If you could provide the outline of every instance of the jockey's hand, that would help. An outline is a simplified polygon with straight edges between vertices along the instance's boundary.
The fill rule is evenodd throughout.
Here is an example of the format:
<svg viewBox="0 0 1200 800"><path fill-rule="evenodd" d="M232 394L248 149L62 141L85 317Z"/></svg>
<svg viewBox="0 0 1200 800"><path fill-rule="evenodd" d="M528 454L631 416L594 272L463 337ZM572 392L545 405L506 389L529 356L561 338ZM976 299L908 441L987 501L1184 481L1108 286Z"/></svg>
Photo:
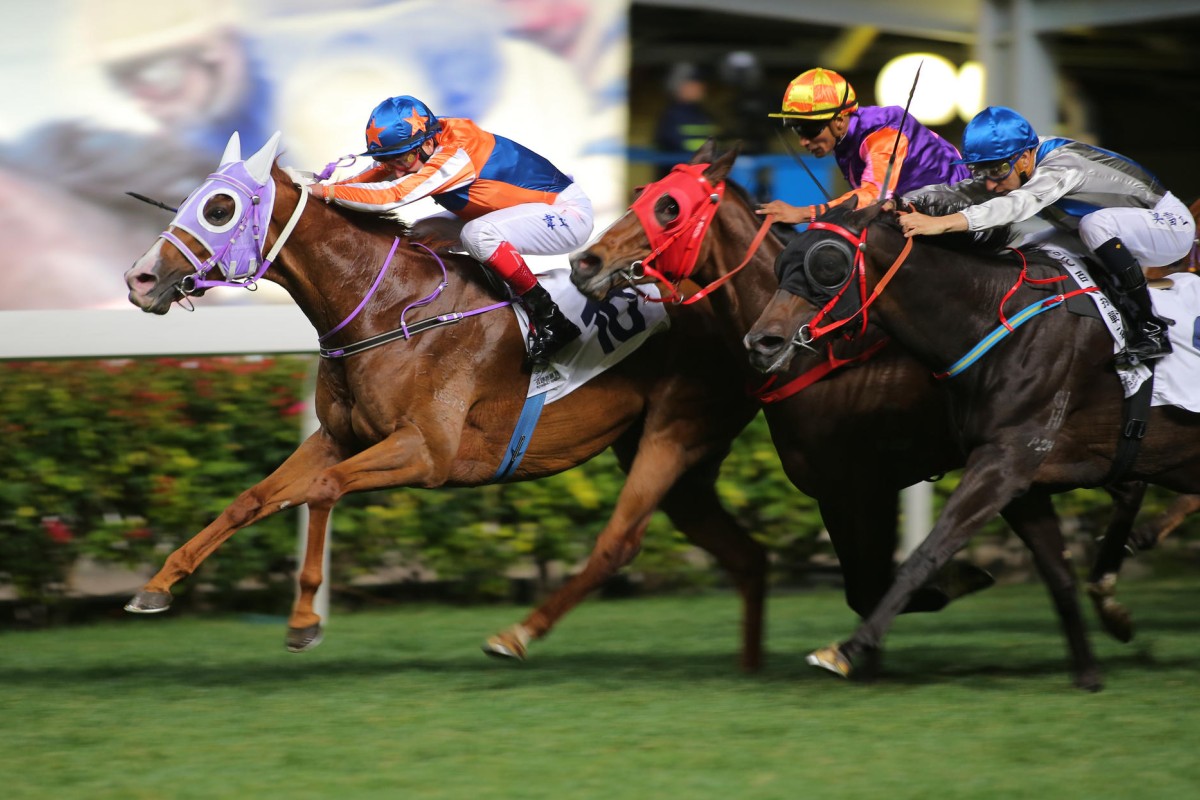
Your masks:
<svg viewBox="0 0 1200 800"><path fill-rule="evenodd" d="M326 184L315 182L307 185L307 189L313 197L321 200L326 203L329 203L332 194Z"/></svg>
<svg viewBox="0 0 1200 800"><path fill-rule="evenodd" d="M899 210L898 215L900 226L906 238L921 235L936 235L954 231L967 231L966 217L958 213L942 216L930 216L920 212Z"/></svg>
<svg viewBox="0 0 1200 800"><path fill-rule="evenodd" d="M797 224L811 222L829 209L825 204L801 207L794 206L780 200L773 200L759 206L755 213L759 215L774 215L777 222L789 224Z"/></svg>

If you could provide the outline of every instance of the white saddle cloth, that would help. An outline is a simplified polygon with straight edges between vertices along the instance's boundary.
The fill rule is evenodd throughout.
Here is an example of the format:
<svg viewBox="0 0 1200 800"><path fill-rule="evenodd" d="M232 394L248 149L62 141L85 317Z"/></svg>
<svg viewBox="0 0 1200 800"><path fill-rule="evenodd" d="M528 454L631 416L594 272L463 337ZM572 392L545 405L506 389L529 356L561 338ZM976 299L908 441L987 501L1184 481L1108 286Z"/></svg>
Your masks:
<svg viewBox="0 0 1200 800"><path fill-rule="evenodd" d="M652 335L669 328L670 322L663 304L647 301L630 287L611 295L600 303L585 298L570 281L570 269L565 267L554 267L547 269L534 268L540 283L551 295L565 316L581 328L582 336L552 356L548 365L534 370L527 397L545 393L547 404L560 399L613 366L635 351ZM522 332L528 332L528 317L523 307L514 302L513 306ZM657 286L647 285L638 288L643 293L656 298L660 296Z"/></svg>

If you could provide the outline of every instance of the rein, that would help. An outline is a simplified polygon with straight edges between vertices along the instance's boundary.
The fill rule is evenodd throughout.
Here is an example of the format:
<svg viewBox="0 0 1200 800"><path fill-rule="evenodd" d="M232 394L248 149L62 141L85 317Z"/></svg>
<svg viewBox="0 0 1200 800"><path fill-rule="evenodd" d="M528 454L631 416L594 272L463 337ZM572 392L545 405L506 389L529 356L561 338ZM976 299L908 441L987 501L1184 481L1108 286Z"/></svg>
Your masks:
<svg viewBox="0 0 1200 800"><path fill-rule="evenodd" d="M442 279L429 295L406 306L401 313L400 328L372 336L354 343L336 348L320 348L319 353L324 358L339 358L351 356L402 338L407 340L419 333L438 327L459 322L464 319L512 305L512 299L464 312L454 312L420 320L410 325L406 321L406 316L411 309L423 307L434 301L449 284L447 270L443 260L434 250L419 242L409 242L409 246L421 248L431 255L441 270ZM318 342L322 342L340 330L363 310L379 286L395 254L400 238L396 237L375 281L354 311L333 329L318 337Z"/></svg>

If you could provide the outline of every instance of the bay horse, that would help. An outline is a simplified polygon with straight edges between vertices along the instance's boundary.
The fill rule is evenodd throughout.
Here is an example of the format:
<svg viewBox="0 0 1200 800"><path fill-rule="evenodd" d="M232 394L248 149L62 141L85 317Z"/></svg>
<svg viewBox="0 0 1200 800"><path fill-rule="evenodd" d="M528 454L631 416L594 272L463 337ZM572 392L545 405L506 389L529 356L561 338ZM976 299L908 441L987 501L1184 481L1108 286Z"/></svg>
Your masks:
<svg viewBox="0 0 1200 800"><path fill-rule="evenodd" d="M952 235L930 240L904 238L893 212L876 205L859 211L835 213L815 224L781 254L776 267L781 286L745 339L750 359L760 370L778 369L787 363L798 343L810 344L849 324L855 329L867 316L929 370L946 376L955 428L967 454L962 478L925 541L904 561L885 597L848 639L810 654L808 662L841 675L872 674L879 666L884 635L914 589L964 545L982 524L1016 499L1041 505L1051 514L1050 493L1110 482L1124 423L1122 387L1112 365L1113 339L1098 319L1057 311L1037 315L1029 325L1014 326L1009 340L960 371L946 369L1000 325L999 314L1049 308L1047 286L1026 281L1028 266L1018 259L957 246ZM1151 482L1185 494L1200 491L1200 416L1170 405L1150 408L1144 437L1124 476L1129 480ZM1047 525L1036 540L1026 542L1044 555L1039 565L1069 640L1075 684L1094 691L1102 687L1101 675L1080 620L1074 577L1062 554L1061 533ZM1104 547L1121 548L1122 542L1105 540Z"/></svg>
<svg viewBox="0 0 1200 800"><path fill-rule="evenodd" d="M216 286L246 286L261 278L282 285L322 336L316 393L317 430L273 473L241 494L213 522L168 556L164 564L125 607L139 614L168 609L171 589L238 530L289 507L309 505L307 543L285 641L293 653L311 649L322 639L322 624L312 602L322 579L322 557L330 511L344 494L393 487L460 487L486 484L498 475L531 381L522 334L510 311L476 314L473 310L498 304L480 266L467 256L437 252L398 220L318 203L276 163L280 134L245 161L235 132L217 170L186 201L169 227L125 274L130 302L147 312L163 315L177 302ZM722 505L715 490L716 473L734 438L757 412L758 404L723 376L734 366L729 348L695 348L715 336L705 320L681 314L666 333L654 335L632 356L546 407L510 480L526 480L565 471L613 446L629 477L586 565L522 622L487 642L491 654L523 658L529 641L544 636L566 612L637 554L628 544L639 537L660 505L678 528L729 572L743 602L741 664L747 671L761 665L767 554ZM459 322L409 338L396 336L408 307L422 304L429 313ZM389 337L388 344L337 357L376 337ZM443 290L431 301L427 293L441 281ZM219 267L224 281L205 277ZM666 376L659 367L665 362L675 366Z"/></svg>
<svg viewBox="0 0 1200 800"><path fill-rule="evenodd" d="M774 443L787 476L798 490L816 499L843 572L847 602L861 617L871 613L893 580L899 489L961 467L967 460L951 418L947 393L926 367L900 347L884 344L880 331L870 327L860 339L796 358L785 378L764 394L775 399L763 406ZM778 288L772 266L795 231L777 226L765 235L748 194L727 178L738 153L733 149L717 157L711 141L696 151L689 168L678 167L671 175L644 188L635 206L591 244L571 257L573 282L588 296L597 299L622 286L658 279L675 286L691 286L695 294L680 303L697 316L713 316L726 345L744 354L729 380L760 384L741 343ZM957 596L990 585L990 576L966 563L952 562L959 569L919 588L905 603L905 611L936 610ZM1006 519L1027 541L1050 537L1043 529L1057 530L1057 520L1041 501L1017 501L1003 512ZM1120 485L1108 488L1116 502L1106 539L1115 548L1133 523L1145 487ZM1132 633L1128 612L1109 595L1096 605L1107 631L1126 642ZM693 263L671 255L686 246L693 250ZM852 365L829 372L831 365L839 362Z"/></svg>

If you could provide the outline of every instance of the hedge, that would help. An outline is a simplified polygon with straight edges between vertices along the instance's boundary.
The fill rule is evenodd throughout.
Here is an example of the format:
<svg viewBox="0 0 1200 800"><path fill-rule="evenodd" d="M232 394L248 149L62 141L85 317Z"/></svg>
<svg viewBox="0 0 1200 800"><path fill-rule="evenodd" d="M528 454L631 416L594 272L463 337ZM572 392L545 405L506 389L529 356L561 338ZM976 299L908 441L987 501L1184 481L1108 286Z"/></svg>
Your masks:
<svg viewBox="0 0 1200 800"><path fill-rule="evenodd" d="M159 566L166 554L200 530L242 491L274 469L299 443L312 358L288 357L19 362L0 363L0 447L6 456L0 468L0 579L28 601L52 602L65 594L70 567L79 556L130 567ZM608 451L579 468L542 480L469 489L391 490L347 497L334 511L332 580L345 582L385 565L408 564L431 570L468 600L506 596L511 569L523 565L544 571L551 562L577 563L586 555L612 507L624 476ZM792 490L783 477L764 425L756 421L726 465L720 489L724 498L751 530L782 552L820 533L820 522L812 501ZM249 582L290 596L296 549L296 516L283 511L234 536L191 577L177 586L182 596L202 585L218 598ZM661 584L709 580L680 536L660 513L652 521L638 567Z"/></svg>
<svg viewBox="0 0 1200 800"><path fill-rule="evenodd" d="M0 579L28 603L54 603L66 596L68 571L80 556L130 567L160 566L164 556L214 519L238 494L278 466L298 445L314 359L291 357L0 362ZM430 571L467 601L505 597L513 568L544 570L555 561L573 565L584 558L611 510L624 477L610 451L575 469L542 480L469 489L393 490L350 496L337 506L333 517L332 582L342 584L385 566L408 565ZM805 571L813 552L827 552L815 503L786 482L761 415L739 439L724 466L718 488L728 507L773 553L778 576L787 579ZM182 600L201 586L215 604L249 583L291 598L296 554L296 515L280 512L231 538L194 575L176 587ZM687 544L661 513L654 516L636 569L662 587L712 581L711 570L698 567ZM1100 533L1108 514L1107 494L1088 490L1061 497L1058 505L1085 537ZM958 480L954 474L938 482L934 508L939 507ZM1159 510L1170 495L1153 492L1145 512ZM988 529L1003 536L1003 524L995 521Z"/></svg>

